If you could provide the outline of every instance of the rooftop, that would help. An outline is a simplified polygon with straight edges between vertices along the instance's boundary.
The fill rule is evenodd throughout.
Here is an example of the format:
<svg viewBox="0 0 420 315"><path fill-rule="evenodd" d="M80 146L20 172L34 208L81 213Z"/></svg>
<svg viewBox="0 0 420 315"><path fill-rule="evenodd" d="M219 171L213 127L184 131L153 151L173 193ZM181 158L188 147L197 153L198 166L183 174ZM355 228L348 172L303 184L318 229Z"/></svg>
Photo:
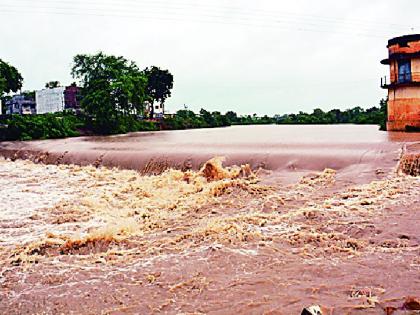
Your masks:
<svg viewBox="0 0 420 315"><path fill-rule="evenodd" d="M401 46L407 46L407 45L409 42L420 41L420 34L413 34L409 35L406 35L398 37L393 38L388 41L388 45L387 47L398 44Z"/></svg>

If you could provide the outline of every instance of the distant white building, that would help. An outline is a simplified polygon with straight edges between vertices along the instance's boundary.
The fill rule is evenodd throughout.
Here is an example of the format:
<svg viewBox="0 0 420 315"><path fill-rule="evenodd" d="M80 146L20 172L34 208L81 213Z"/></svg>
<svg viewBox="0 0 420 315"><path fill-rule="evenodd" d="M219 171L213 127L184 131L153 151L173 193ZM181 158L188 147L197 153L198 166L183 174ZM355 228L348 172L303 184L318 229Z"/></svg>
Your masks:
<svg viewBox="0 0 420 315"><path fill-rule="evenodd" d="M154 110L154 114L156 118L163 118L164 114L164 105L162 104L157 103L157 104L153 106L155 106Z"/></svg>
<svg viewBox="0 0 420 315"><path fill-rule="evenodd" d="M37 114L42 114L49 113L60 112L64 111L65 107L65 96L64 92L66 88L64 87L56 87L58 88L44 89L36 92L36 110Z"/></svg>
<svg viewBox="0 0 420 315"><path fill-rule="evenodd" d="M164 109L164 105L159 103L155 103L154 105L150 104L151 103L147 102L145 104L145 116L147 117L151 117L152 109L153 111L153 118L163 118L165 111ZM153 106L153 109L152 107Z"/></svg>

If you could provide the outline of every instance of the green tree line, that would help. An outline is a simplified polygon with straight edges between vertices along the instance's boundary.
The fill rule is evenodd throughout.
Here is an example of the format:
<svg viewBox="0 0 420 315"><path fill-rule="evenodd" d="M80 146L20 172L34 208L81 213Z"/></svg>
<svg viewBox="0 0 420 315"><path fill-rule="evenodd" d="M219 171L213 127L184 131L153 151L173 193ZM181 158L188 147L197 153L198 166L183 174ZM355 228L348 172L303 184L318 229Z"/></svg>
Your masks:
<svg viewBox="0 0 420 315"><path fill-rule="evenodd" d="M385 131L387 114L387 101L383 98L378 106L367 109L357 107L345 110L334 109L326 112L318 108L311 113L300 112L296 114L275 115L271 117L267 115L262 116L252 115L239 115L233 111L229 111L222 115L219 111L210 112L202 108L198 114L190 110L179 110L176 114L169 118L165 118L163 128L166 129L182 129L197 128L220 127L235 125L254 125L277 124L294 124L298 125L309 124L370 124L379 125L381 129Z"/></svg>

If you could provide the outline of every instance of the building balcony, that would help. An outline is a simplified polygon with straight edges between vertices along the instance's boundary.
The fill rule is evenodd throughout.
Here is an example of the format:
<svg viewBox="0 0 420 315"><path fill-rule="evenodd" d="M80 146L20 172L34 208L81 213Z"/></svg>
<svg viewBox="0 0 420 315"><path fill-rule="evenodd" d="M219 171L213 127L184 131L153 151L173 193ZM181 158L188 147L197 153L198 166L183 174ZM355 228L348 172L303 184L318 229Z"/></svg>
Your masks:
<svg viewBox="0 0 420 315"><path fill-rule="evenodd" d="M408 73L404 73L398 74L397 80L395 81L388 80L387 76L381 78L381 88L386 89L391 89L399 87L403 87L420 86L420 72L406 72Z"/></svg>

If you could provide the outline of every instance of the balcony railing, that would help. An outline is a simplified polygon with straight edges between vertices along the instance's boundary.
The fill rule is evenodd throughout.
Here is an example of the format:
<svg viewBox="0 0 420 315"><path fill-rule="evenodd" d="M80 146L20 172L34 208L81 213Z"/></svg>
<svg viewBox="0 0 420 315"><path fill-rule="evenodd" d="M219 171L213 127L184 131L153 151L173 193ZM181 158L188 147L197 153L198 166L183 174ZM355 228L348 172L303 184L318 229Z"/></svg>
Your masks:
<svg viewBox="0 0 420 315"><path fill-rule="evenodd" d="M381 88L386 88L387 85L388 87L387 80L387 76L383 76L385 77L381 77Z"/></svg>
<svg viewBox="0 0 420 315"><path fill-rule="evenodd" d="M390 87L397 86L401 84L407 84L420 85L420 72L411 72L407 73L404 73L398 74L397 80L392 82L387 76L382 77L381 80L381 87L386 89Z"/></svg>

